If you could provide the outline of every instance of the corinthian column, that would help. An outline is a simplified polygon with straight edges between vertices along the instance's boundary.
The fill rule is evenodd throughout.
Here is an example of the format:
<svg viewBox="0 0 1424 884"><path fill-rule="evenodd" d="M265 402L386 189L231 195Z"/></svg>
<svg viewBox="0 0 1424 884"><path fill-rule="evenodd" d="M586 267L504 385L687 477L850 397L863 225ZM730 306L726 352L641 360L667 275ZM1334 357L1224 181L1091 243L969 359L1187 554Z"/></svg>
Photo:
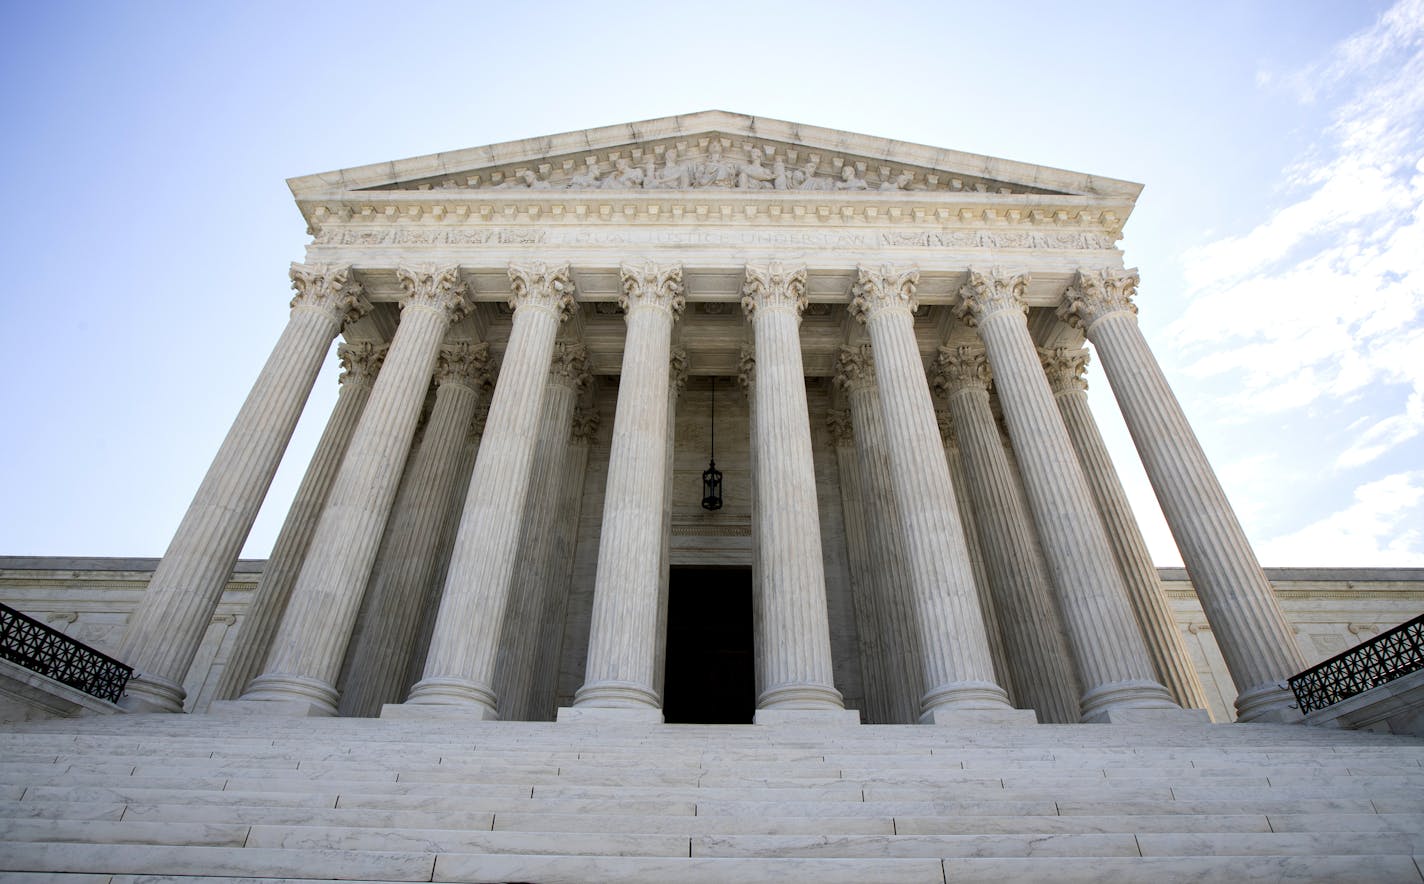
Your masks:
<svg viewBox="0 0 1424 884"><path fill-rule="evenodd" d="M335 684L400 479L442 341L451 323L463 318L469 306L457 266L396 268L406 294L401 303L401 318L380 373L328 497L262 675L255 679L241 699L288 704L292 712L332 715L337 713Z"/></svg>
<svg viewBox="0 0 1424 884"><path fill-rule="evenodd" d="M623 306L627 327L611 447L584 684L576 693L573 712L559 714L564 721L590 716L589 709L616 709L618 717L661 721L660 697L655 689L663 531L662 521L667 474L668 390L672 326L684 306L681 266L647 263L622 265Z"/></svg>
<svg viewBox="0 0 1424 884"><path fill-rule="evenodd" d="M423 437L406 470L367 591L365 624L351 648L350 665L339 706L343 716L376 716L384 703L400 701L405 687L406 663L419 626L426 587L437 567L436 554L442 535L442 527L453 503L460 456L481 392L490 381L488 344L455 343L440 349L435 375L436 397Z"/></svg>
<svg viewBox="0 0 1424 884"><path fill-rule="evenodd" d="M554 267L538 263L510 266L512 326L463 510L421 682L413 687L405 705L456 705L467 716L497 718L497 696L492 688L500 634L509 597L549 366L558 329L573 307L573 287L566 264ZM382 714L401 714L402 707L390 706Z"/></svg>
<svg viewBox="0 0 1424 884"><path fill-rule="evenodd" d="M185 696L181 683L199 647L331 343L344 324L355 320L370 309L348 267L292 264L291 277L295 292L287 325L232 425L139 603L131 615L115 655L136 670L119 705L132 711L181 712Z"/></svg>
<svg viewBox="0 0 1424 884"><path fill-rule="evenodd" d="M806 268L773 263L747 267L742 304L755 329L756 386L753 449L756 474L756 528L759 536L760 602L757 612L762 640L759 662L765 664L755 721L767 722L786 717L783 710L843 710L842 696L834 687L813 459L799 335L800 317L806 303Z"/></svg>
<svg viewBox="0 0 1424 884"><path fill-rule="evenodd" d="M838 357L835 383L845 391L855 436L861 502L864 507L864 530L869 542L873 579L866 589L872 594L886 654L886 696L889 717L885 723L910 724L919 721L923 671L912 581L901 523L887 437L876 387L875 365L869 344L855 347L843 347Z"/></svg>
<svg viewBox="0 0 1424 884"><path fill-rule="evenodd" d="M521 536L518 565L515 570L496 667L495 687L501 703L500 713L503 720L529 720L536 654L540 651L541 623L547 596L554 591L557 550L553 539L565 503L562 488L564 464L569 448L570 426L576 399L588 381L586 346L575 342L556 343L547 382Z"/></svg>
<svg viewBox="0 0 1424 884"><path fill-rule="evenodd" d="M1080 720L1079 691L1053 599L1049 571L1033 535L1029 514L1022 504L991 408L988 391L991 373L983 350L979 348L941 348L936 364L935 387L946 398L963 459L967 493L972 504L981 547L1018 703L1035 710L1043 723L1072 723Z"/></svg>
<svg viewBox="0 0 1424 884"><path fill-rule="evenodd" d="M1074 654L1082 689L1081 710L1083 721L1119 721L1159 712L1182 714L1155 676L1091 495L1043 373L1027 325L1023 295L1027 276L971 271L956 313L969 324L977 326L985 345L1042 547L1058 592L1059 606Z"/></svg>
<svg viewBox="0 0 1424 884"><path fill-rule="evenodd" d="M886 657L879 614L876 605L876 567L866 527L866 507L861 487L860 466L851 414L844 410L831 410L827 416L827 424L835 441L853 601L857 627L858 647L863 675L867 722L877 724L893 723L899 720L891 712L886 675Z"/></svg>
<svg viewBox="0 0 1424 884"><path fill-rule="evenodd" d="M943 455L932 399L913 330L917 270L887 266L876 268L860 266L850 308L853 315L868 327L875 355L880 403L889 447L895 498L907 554L922 656L921 722L947 723L966 718L1017 721L1024 717L1010 706L1006 693L994 680L993 665L946 460Z"/></svg>
<svg viewBox="0 0 1424 884"><path fill-rule="evenodd" d="M1238 691L1236 706L1240 720L1291 720L1298 718L1286 680L1306 666L1271 588L1198 441L1138 327L1133 302L1139 277L1133 271L1105 270L1080 272L1059 310L1060 317L1081 326L1097 350L1128 427Z"/></svg>
<svg viewBox="0 0 1424 884"><path fill-rule="evenodd" d="M365 406L387 347L367 342L340 345L337 352L343 368L337 402L278 535L237 636L233 652L223 672L216 697L229 700L239 695L251 679L259 674L283 614L322 509L359 418Z"/></svg>

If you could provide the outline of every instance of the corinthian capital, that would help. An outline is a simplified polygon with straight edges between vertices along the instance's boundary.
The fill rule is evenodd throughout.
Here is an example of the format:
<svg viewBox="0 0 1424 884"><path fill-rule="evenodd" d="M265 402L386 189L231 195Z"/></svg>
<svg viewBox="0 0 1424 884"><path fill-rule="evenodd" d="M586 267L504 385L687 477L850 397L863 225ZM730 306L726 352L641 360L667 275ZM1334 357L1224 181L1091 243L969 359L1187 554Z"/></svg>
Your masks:
<svg viewBox="0 0 1424 884"><path fill-rule="evenodd" d="M1086 350L1078 349L1055 348L1039 350L1039 356L1052 390L1054 394L1087 390L1087 383L1084 377L1089 360L1089 354Z"/></svg>
<svg viewBox="0 0 1424 884"><path fill-rule="evenodd" d="M364 288L353 278L352 267L322 264L312 265L291 263L289 274L295 295L290 302L290 307L315 310L328 314L343 327L359 319L371 310L371 306L364 296Z"/></svg>
<svg viewBox="0 0 1424 884"><path fill-rule="evenodd" d="M487 343L472 343L462 342L441 347L434 377L438 385L449 383L458 384L477 391L490 382L489 359L489 347Z"/></svg>
<svg viewBox="0 0 1424 884"><path fill-rule="evenodd" d="M515 310L531 307L555 312L560 321L566 320L574 308L574 285L570 277L568 264L551 266L541 262L532 262L525 264L510 263L508 270L511 284L510 307Z"/></svg>
<svg viewBox="0 0 1424 884"><path fill-rule="evenodd" d="M1064 300L1057 310L1058 317L1069 324L1086 330L1100 319L1110 314L1121 312L1136 315L1137 309L1133 301L1139 281L1137 270L1125 270L1104 268L1096 270L1079 270L1074 281L1065 293Z"/></svg>
<svg viewBox="0 0 1424 884"><path fill-rule="evenodd" d="M458 265L440 266L429 264L413 266L398 266L395 272L405 292L400 308L423 307L443 313L450 322L458 322L469 312L470 304L467 298L468 288L460 276Z"/></svg>
<svg viewBox="0 0 1424 884"><path fill-rule="evenodd" d="M777 261L760 265L747 265L745 269L746 281L743 287L742 307L748 316L754 316L757 310L791 310L799 317L808 302L805 291L807 267L803 264L785 265Z"/></svg>
<svg viewBox="0 0 1424 884"><path fill-rule="evenodd" d="M849 309L851 314L863 323L884 311L896 310L912 315L919 306L915 294L918 281L918 269L912 266L901 266L883 264L877 267L858 265L858 281L852 288L852 295Z"/></svg>
<svg viewBox="0 0 1424 884"><path fill-rule="evenodd" d="M991 373L984 349L976 347L941 347L936 360L931 383L936 394L944 396L952 395L966 389L987 391L991 378Z"/></svg>
<svg viewBox="0 0 1424 884"><path fill-rule="evenodd" d="M576 342L557 342L554 348L551 361L550 380L576 390L582 390L587 384L589 379L588 364L588 352L586 346Z"/></svg>
<svg viewBox="0 0 1424 884"><path fill-rule="evenodd" d="M834 440L839 445L851 444L854 438L850 412L843 409L832 409L827 412L826 422Z"/></svg>
<svg viewBox="0 0 1424 884"><path fill-rule="evenodd" d="M626 312L645 306L670 311L674 318L681 316L685 303L681 264L661 265L648 260L640 262L625 262L620 267L622 290L619 300L620 307Z"/></svg>
<svg viewBox="0 0 1424 884"><path fill-rule="evenodd" d="M837 356L834 384L849 392L864 389L874 385L876 376L872 350L869 345L862 344L858 346L842 346Z"/></svg>
<svg viewBox="0 0 1424 884"><path fill-rule="evenodd" d="M371 387L388 350L388 346L369 342L357 342L339 344L337 353L343 372L339 379L339 384L346 385Z"/></svg>
<svg viewBox="0 0 1424 884"><path fill-rule="evenodd" d="M955 315L968 326L975 327L987 317L1011 311L1027 314L1027 307L1024 301L1024 291L1031 277L1027 274L1017 274L995 267L986 272L970 267L968 284L960 289L960 302L955 309Z"/></svg>

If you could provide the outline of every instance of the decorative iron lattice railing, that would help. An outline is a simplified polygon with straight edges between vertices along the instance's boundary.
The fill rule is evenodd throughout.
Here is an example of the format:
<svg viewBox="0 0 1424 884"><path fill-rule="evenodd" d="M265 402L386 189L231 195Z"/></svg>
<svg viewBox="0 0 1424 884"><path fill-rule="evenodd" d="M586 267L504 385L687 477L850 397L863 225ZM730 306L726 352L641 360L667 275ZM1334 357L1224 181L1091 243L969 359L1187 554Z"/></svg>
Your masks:
<svg viewBox="0 0 1424 884"><path fill-rule="evenodd" d="M0 657L103 700L117 702L133 672L132 668L63 634L55 629L0 603Z"/></svg>
<svg viewBox="0 0 1424 884"><path fill-rule="evenodd" d="M1404 623L1290 678L1289 683L1302 713L1312 712L1424 668L1424 614Z"/></svg>

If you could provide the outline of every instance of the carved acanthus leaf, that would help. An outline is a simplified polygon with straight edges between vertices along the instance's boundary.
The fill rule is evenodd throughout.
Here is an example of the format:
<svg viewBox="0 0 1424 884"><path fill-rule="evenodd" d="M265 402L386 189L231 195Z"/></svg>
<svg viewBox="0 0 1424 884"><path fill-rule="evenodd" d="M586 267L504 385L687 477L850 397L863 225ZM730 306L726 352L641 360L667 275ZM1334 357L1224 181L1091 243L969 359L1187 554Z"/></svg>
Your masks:
<svg viewBox="0 0 1424 884"><path fill-rule="evenodd" d="M568 264L552 265L537 261L526 263L511 263L508 269L511 285L510 307L516 311L527 305L554 311L562 322L566 320L575 308L574 296L575 288L570 276Z"/></svg>
<svg viewBox="0 0 1424 884"><path fill-rule="evenodd" d="M1095 270L1080 269L1065 294L1063 303L1057 309L1058 318L1075 327L1087 329L1103 317L1113 313L1123 312L1135 315L1138 309L1133 301L1139 282L1137 270L1103 268Z"/></svg>
<svg viewBox="0 0 1424 884"><path fill-rule="evenodd" d="M1053 348L1055 349L1039 349L1039 356L1052 390L1055 394L1076 391L1085 391L1088 385L1084 377L1089 360L1089 352L1081 349Z"/></svg>
<svg viewBox="0 0 1424 884"><path fill-rule="evenodd" d="M293 262L288 273L295 293L289 307L314 309L328 313L343 327L358 320L371 310L371 304L365 299L363 286L353 278L352 267L323 264L309 265Z"/></svg>
<svg viewBox="0 0 1424 884"><path fill-rule="evenodd" d="M654 307L670 311L675 318L681 315L685 306L684 287L682 283L682 266L678 264L659 265L652 260L637 262L624 262L620 267L622 290L619 300L620 307L626 312L641 306Z"/></svg>
<svg viewBox="0 0 1424 884"><path fill-rule="evenodd" d="M742 307L748 316L754 316L757 310L782 309L792 310L799 316L807 304L806 287L807 268L805 264L786 265L777 260L766 264L745 266L746 281L743 287Z"/></svg>
<svg viewBox="0 0 1424 884"><path fill-rule="evenodd" d="M826 422L834 440L839 445L845 445L853 442L854 436L850 412L843 409L832 409L827 412Z"/></svg>
<svg viewBox="0 0 1424 884"><path fill-rule="evenodd" d="M934 391L941 396L952 395L966 389L987 391L992 377L985 350L977 347L940 347L931 381Z"/></svg>
<svg viewBox="0 0 1424 884"><path fill-rule="evenodd" d="M1001 313L1017 311L1026 316L1027 306L1023 296L1031 276L1025 273L1013 273L998 267L985 271L970 267L968 284L960 289L960 302L955 309L955 315L968 326L975 327L986 318Z"/></svg>
<svg viewBox="0 0 1424 884"><path fill-rule="evenodd" d="M483 342L478 343L460 342L443 346L440 350L434 377L437 384L456 383L477 391L488 385L491 381L489 345Z"/></svg>
<svg viewBox="0 0 1424 884"><path fill-rule="evenodd" d="M578 391L586 388L590 377L587 365L588 361L588 349L583 343L569 341L560 341L555 344L551 360L550 379Z"/></svg>
<svg viewBox="0 0 1424 884"><path fill-rule="evenodd" d="M876 375L873 354L870 345L863 344L858 346L842 346L838 352L834 382L837 386L849 392L871 387L875 384Z"/></svg>
<svg viewBox="0 0 1424 884"><path fill-rule="evenodd" d="M397 266L396 275L406 294L400 305L402 309L418 306L442 312L451 323L458 322L466 316L471 308L467 286L460 276L458 265L441 266L428 264L411 266Z"/></svg>
<svg viewBox="0 0 1424 884"><path fill-rule="evenodd" d="M337 353L343 371L339 379L340 384L364 385L368 387L373 384L388 350L388 346L370 342L340 343Z"/></svg>
<svg viewBox="0 0 1424 884"><path fill-rule="evenodd" d="M902 266L883 264L875 267L864 265L858 266L858 281L852 288L849 308L851 315L863 323L884 310L900 310L911 315L918 309L918 302L915 294L918 282L918 269L912 266Z"/></svg>

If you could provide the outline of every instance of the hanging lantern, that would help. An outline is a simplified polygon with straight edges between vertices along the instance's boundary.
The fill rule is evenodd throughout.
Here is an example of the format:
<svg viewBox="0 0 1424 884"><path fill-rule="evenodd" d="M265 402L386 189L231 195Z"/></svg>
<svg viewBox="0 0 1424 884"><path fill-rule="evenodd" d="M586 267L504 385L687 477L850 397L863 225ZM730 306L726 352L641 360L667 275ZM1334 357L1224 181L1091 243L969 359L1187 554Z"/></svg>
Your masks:
<svg viewBox="0 0 1424 884"><path fill-rule="evenodd" d="M715 376L712 380L712 393L710 411L711 437L709 467L702 473L703 485L703 494L702 507L710 511L719 510L722 506L722 473L716 468L715 461Z"/></svg>

